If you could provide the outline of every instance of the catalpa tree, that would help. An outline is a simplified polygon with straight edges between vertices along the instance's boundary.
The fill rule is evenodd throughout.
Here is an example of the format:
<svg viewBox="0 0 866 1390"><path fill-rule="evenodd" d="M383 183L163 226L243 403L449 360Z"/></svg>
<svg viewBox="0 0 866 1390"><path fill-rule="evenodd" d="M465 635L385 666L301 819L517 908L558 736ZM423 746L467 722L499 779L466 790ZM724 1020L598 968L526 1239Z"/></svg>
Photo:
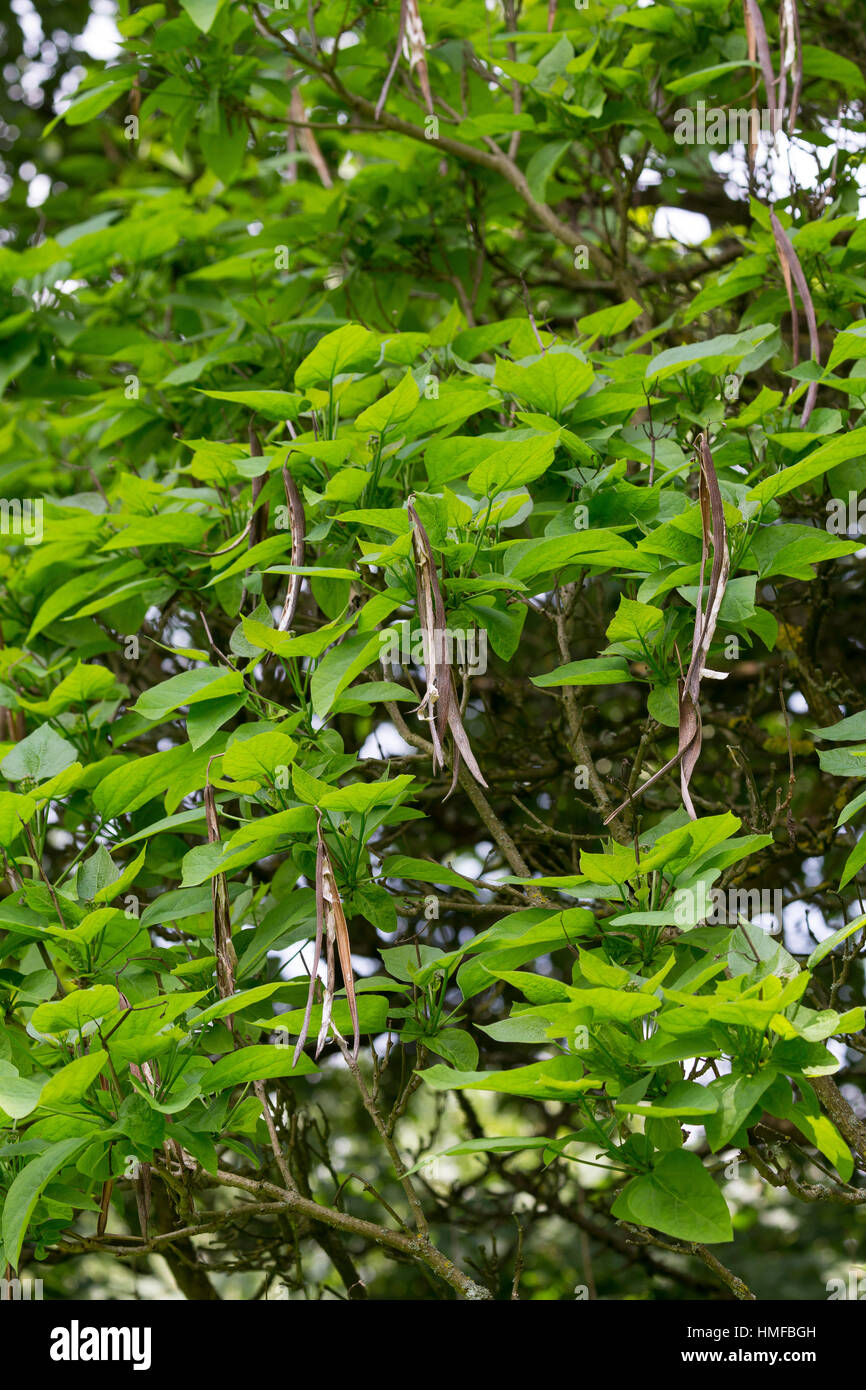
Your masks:
<svg viewBox="0 0 866 1390"><path fill-rule="evenodd" d="M0 383L4 391L0 711L0 1192L6 1277L41 1278L53 1297L91 1291L196 1299L820 1298L848 1286L866 1202L863 996L866 731L859 484L866 437L866 233L859 223L865 40L854 0L773 7L761 0L567 4L182 0L131 7L120 0L115 56L70 68L48 4L7 26ZM87 26L84 4L63 7L66 38Z"/></svg>

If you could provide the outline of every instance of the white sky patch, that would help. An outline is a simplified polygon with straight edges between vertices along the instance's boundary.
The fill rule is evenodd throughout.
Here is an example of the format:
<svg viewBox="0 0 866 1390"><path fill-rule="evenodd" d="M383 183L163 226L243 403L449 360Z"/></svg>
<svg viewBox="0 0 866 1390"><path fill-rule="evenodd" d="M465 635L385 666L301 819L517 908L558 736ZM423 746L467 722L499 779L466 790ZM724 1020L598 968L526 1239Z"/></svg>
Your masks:
<svg viewBox="0 0 866 1390"><path fill-rule="evenodd" d="M810 954L816 943L831 933L832 928L828 927L820 909L812 904L808 904L798 900L787 905L783 911L784 933L784 942L788 951L793 954Z"/></svg>
<svg viewBox="0 0 866 1390"><path fill-rule="evenodd" d="M374 759L401 756L412 754L414 750L405 741L391 722L387 721L376 726L375 731L368 736L361 748L359 755L360 759Z"/></svg>
<svg viewBox="0 0 866 1390"><path fill-rule="evenodd" d="M655 213L653 224L653 232L657 237L676 240L681 244L694 247L703 244L711 235L711 226L707 217L703 214L679 208L661 206Z"/></svg>
<svg viewBox="0 0 866 1390"><path fill-rule="evenodd" d="M36 173L30 182L27 197L27 205L32 208L40 207L47 199L51 191L51 180L47 174Z"/></svg>
<svg viewBox="0 0 866 1390"><path fill-rule="evenodd" d="M74 40L75 48L87 53L93 58L106 61L116 58L121 52L121 36L115 23L116 5L110 0L91 0L91 14L83 33Z"/></svg>
<svg viewBox="0 0 866 1390"><path fill-rule="evenodd" d="M774 146L759 142L756 162L758 167L768 169L771 195L774 201L786 202L794 189L813 190L829 176L837 148L855 152L866 149L866 131L853 130L837 121L821 121L821 129L834 143L822 149L790 138L783 132L779 132ZM738 141L729 149L711 153L710 158L713 167L727 179L726 192L731 196L748 197L749 179L746 147ZM860 201L860 215L866 214L866 166L855 170L855 176L863 194ZM858 120L857 112L850 111L847 118L854 123Z"/></svg>

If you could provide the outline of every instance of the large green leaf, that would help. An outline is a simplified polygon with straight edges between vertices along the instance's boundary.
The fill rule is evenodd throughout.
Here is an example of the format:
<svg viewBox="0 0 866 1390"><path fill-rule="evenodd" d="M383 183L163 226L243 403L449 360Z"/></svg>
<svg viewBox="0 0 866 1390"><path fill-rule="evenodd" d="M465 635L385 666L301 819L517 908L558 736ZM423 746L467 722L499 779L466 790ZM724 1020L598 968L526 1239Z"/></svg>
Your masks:
<svg viewBox="0 0 866 1390"><path fill-rule="evenodd" d="M683 1240L711 1244L733 1240L730 1214L722 1194L696 1154L681 1150L664 1153L652 1171L632 1180L618 1196L611 1209L614 1216Z"/></svg>

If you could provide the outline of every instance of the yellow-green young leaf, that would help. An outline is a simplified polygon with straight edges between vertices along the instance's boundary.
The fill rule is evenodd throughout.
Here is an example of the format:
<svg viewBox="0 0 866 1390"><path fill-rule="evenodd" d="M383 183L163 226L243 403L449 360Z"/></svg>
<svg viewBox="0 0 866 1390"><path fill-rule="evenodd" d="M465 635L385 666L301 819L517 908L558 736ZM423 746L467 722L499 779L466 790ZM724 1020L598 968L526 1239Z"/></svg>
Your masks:
<svg viewBox="0 0 866 1390"><path fill-rule="evenodd" d="M300 389L331 381L359 358L375 348L375 338L371 332L357 324L346 324L321 338L312 351L300 364L295 374L295 385Z"/></svg>
<svg viewBox="0 0 866 1390"><path fill-rule="evenodd" d="M103 1070L108 1061L108 1053L103 1050L96 1050L72 1061L51 1076L42 1089L39 1103L42 1108L50 1108L80 1100Z"/></svg>
<svg viewBox="0 0 866 1390"><path fill-rule="evenodd" d="M279 768L287 768L293 762L298 746L294 739L278 731L258 733L247 739L238 738L226 748L222 763L222 775L237 781L251 780L258 782L272 781Z"/></svg>
<svg viewBox="0 0 866 1390"><path fill-rule="evenodd" d="M850 1150L829 1118L825 1115L808 1113L806 1106L798 1103L791 1107L791 1118L795 1124L830 1161L836 1168L844 1182L849 1182L853 1173L853 1158Z"/></svg>
<svg viewBox="0 0 866 1390"><path fill-rule="evenodd" d="M32 794L36 802L41 805L48 800L64 798L72 791L82 784L92 769L85 769L82 764L76 761L47 781L42 783L34 790Z"/></svg>
<svg viewBox="0 0 866 1390"><path fill-rule="evenodd" d="M353 625L351 620L331 623L311 632L296 637L289 632L280 632L250 618L243 618L244 634L250 643L264 651L270 651L282 658L318 657Z"/></svg>
<svg viewBox="0 0 866 1390"><path fill-rule="evenodd" d="M391 803L396 806L402 799L405 792L412 785L414 778L407 774L402 774L395 778L371 783L357 782L341 787L328 789L322 796L318 803L323 809L362 813L366 813L375 807Z"/></svg>
<svg viewBox="0 0 866 1390"><path fill-rule="evenodd" d="M419 399L419 391L411 373L407 371L400 383L389 393L360 413L355 422L357 429L374 433L381 434L390 427L402 423L410 416Z"/></svg>
<svg viewBox="0 0 866 1390"><path fill-rule="evenodd" d="M578 969L581 976L591 984L614 988L627 984L630 978L629 971L605 959L600 952L578 948Z"/></svg>
<svg viewBox="0 0 866 1390"><path fill-rule="evenodd" d="M559 417L593 383L594 369L572 350L565 348L555 348L528 364L497 359L495 384L517 399L555 418Z"/></svg>
<svg viewBox="0 0 866 1390"><path fill-rule="evenodd" d="M557 980L528 971L511 971L491 970L491 974L520 991L526 999L532 1003L543 1004L554 1002L567 1002L570 997L569 989Z"/></svg>
<svg viewBox="0 0 866 1390"><path fill-rule="evenodd" d="M557 438L556 432L519 442L510 442L505 439L499 443L492 454L474 468L469 477L469 487L479 496L493 497L501 492L522 486L545 473L553 462Z"/></svg>
<svg viewBox="0 0 866 1390"><path fill-rule="evenodd" d="M627 991L600 986L583 989L569 988L569 997L573 1006L570 1011L582 1016L586 1010L590 1010L593 1020L615 1020L621 1022L629 1022L656 1010L659 1006L659 1000L644 993Z"/></svg>
<svg viewBox="0 0 866 1390"><path fill-rule="evenodd" d="M71 672L56 686L46 701L32 701L19 696L19 703L26 708L41 714L52 715L73 705L84 705L92 701L102 700L117 689L113 673L104 667L78 662Z"/></svg>
<svg viewBox="0 0 866 1390"><path fill-rule="evenodd" d="M268 419L276 421L288 419L297 420L303 399L301 394L276 390L223 391L195 388L207 397L225 401L242 406Z"/></svg>
<svg viewBox="0 0 866 1390"><path fill-rule="evenodd" d="M0 793L0 848L9 848L18 836L22 834L25 825L30 821L36 810L36 802L29 796L4 791Z"/></svg>
<svg viewBox="0 0 866 1390"><path fill-rule="evenodd" d="M181 0L182 6L199 29L204 33L208 33L213 25L221 0Z"/></svg>
<svg viewBox="0 0 866 1390"><path fill-rule="evenodd" d="M557 1055L547 1060L504 1071L461 1071L437 1064L420 1072L423 1081L435 1090L472 1089L535 1097L539 1099L562 1099L560 1083L566 1083L582 1092L601 1085L600 1078L586 1075L583 1065L576 1056Z"/></svg>

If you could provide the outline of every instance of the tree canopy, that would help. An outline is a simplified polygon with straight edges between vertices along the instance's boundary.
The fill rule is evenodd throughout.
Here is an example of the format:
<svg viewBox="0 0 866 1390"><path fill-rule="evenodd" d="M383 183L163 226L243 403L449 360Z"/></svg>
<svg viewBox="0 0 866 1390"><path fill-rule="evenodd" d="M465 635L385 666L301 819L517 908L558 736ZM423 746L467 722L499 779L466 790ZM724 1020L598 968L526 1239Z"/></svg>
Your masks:
<svg viewBox="0 0 866 1390"><path fill-rule="evenodd" d="M23 3L2 25L0 304L0 868L0 1197L6 1274L40 1275L52 1297L88 1292L196 1299L824 1299L856 1266L866 1204L864 1025L866 733L861 485L866 434L866 231L861 221L866 41L855 0L676 0L492 1L176 0L118 9L116 55L86 59L87 3Z"/></svg>

